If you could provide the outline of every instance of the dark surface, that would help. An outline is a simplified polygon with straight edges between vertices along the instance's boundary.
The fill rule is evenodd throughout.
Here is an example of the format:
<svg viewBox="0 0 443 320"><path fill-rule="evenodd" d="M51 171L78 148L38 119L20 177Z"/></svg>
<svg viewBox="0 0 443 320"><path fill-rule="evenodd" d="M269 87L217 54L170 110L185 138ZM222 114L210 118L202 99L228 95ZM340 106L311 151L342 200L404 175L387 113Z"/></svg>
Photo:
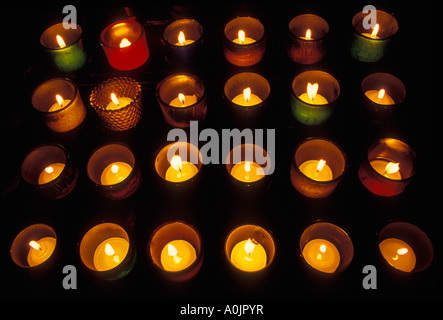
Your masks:
<svg viewBox="0 0 443 320"><path fill-rule="evenodd" d="M109 299L267 299L380 299L435 298L441 271L437 267L441 253L437 238L440 227L436 222L434 183L440 170L431 168L429 164L436 155L433 139L431 94L424 88L430 80L429 36L421 32L428 29L425 18L428 8L420 2L423 14L417 15L415 7L399 2L375 6L396 16L400 26L389 55L381 62L369 64L353 60L349 53L352 17L365 3L310 2L306 4L270 4L220 5L216 10L211 2L203 6L165 6L136 4L133 9L137 19L145 24L150 55L148 62L137 70L122 73L110 67L98 42L99 32L110 23L126 16L121 6L78 6L78 22L83 28L83 41L89 57L87 64L77 72L64 75L52 67L39 43L39 36L45 28L61 20L63 5L20 11L23 24L17 27L25 40L15 45L11 57L8 90L3 92L2 115L3 154L2 159L2 297L6 299ZM276 167L266 194L244 201L230 191L224 165L206 165L197 187L185 199L163 190L153 165L156 150L165 144L168 130L155 97L155 86L165 76L180 69L165 63L159 36L165 22L182 16L193 17L202 24L204 31L203 57L190 71L203 78L208 92L208 111L206 119L199 124L199 129L208 128L220 129L235 127L227 112L222 96L223 85L230 76L241 70L257 71L269 80L271 87L268 115L261 128L276 128ZM348 155L349 168L334 194L324 199L309 199L297 193L289 181L290 160L296 144L310 136L325 137L338 143ZM204 262L197 276L186 283L173 283L163 278L147 255L147 242L152 231L160 224L175 219L187 221L196 227L203 238ZM374 196L359 182L357 174L360 162L372 142L384 137L398 138L409 144L417 153L417 170L412 182L401 195L391 198ZM137 254L135 267L124 279L109 282L99 279L83 266L78 255L78 242L86 231L100 221L112 221L121 224L132 235ZM27 189L24 182L19 180L19 169L23 157L30 148L45 142L57 142L66 147L79 171L79 182L73 192L63 199L54 201L44 200ZM112 141L122 141L132 148L140 164L143 180L137 192L128 199L117 201L108 200L95 191L86 174L86 163L94 148ZM429 269L418 274L406 275L393 271L379 258L376 233L392 219L411 222L427 233L434 245L435 257ZM124 132L112 132L103 128L89 104L89 95L95 86L112 76L130 76L141 84L144 116L137 128ZM341 93L335 112L326 124L316 127L307 127L296 122L289 112L289 88L294 75L308 69L319 69L330 73L340 81ZM56 76L68 76L79 86L88 114L83 124L72 132L56 134L45 128L30 103L32 90L41 82ZM346 230L354 244L354 259L344 272L336 276L328 276L311 270L301 258L298 243L301 232L318 218L334 223ZM230 230L243 223L257 224L271 231L276 244L276 256L271 266L259 276L235 272L225 257L222 246ZM228 64L222 54L222 33L225 24L236 15L254 15L262 21L268 34L266 57L258 66L238 68ZM319 14L330 24L326 58L318 64L306 67L294 64L288 59L285 49L289 21L296 15L309 12ZM46 223L54 228L58 236L56 259L48 270L23 270L10 260L9 249L14 238L24 227L37 222ZM384 124L373 123L361 107L360 82L371 72L388 72L401 79L407 88L406 100ZM64 290L62 268L69 263L77 267L78 290ZM378 272L378 290L364 290L362 268L368 264L374 265Z"/></svg>

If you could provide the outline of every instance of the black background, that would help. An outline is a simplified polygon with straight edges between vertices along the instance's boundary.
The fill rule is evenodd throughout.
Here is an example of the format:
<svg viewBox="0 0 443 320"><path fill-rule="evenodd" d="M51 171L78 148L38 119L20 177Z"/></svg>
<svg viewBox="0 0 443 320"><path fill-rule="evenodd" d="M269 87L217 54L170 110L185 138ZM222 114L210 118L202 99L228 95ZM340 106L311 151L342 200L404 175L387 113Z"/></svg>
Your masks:
<svg viewBox="0 0 443 320"><path fill-rule="evenodd" d="M150 55L148 62L134 71L121 72L109 66L98 40L99 34L108 24L127 17L122 5L114 4L77 5L78 23L83 29L83 40L89 59L82 70L64 75L53 67L38 40L43 30L63 19L62 4L17 8L14 15L10 15L12 42L8 47L9 60L6 77L10 80L2 94L2 244L2 299L143 299L161 302L213 299L218 301L252 299L262 300L360 299L435 298L440 278L438 267L441 252L436 238L439 228L436 222L434 179L439 177L431 166L437 146L433 144L433 112L429 92L425 88L430 81L429 41L426 3L420 2L420 8L401 2L373 3L377 8L393 14L398 20L400 28L386 57L378 63L365 63L354 60L349 53L352 32L351 19L367 2L300 2L282 3L273 1L260 4L249 2L243 4L213 3L183 5L155 4L151 2L132 3L131 7L138 20L145 24ZM155 88L160 79L181 69L165 63L160 38L161 31L168 22L181 17L194 18L202 24L204 31L203 55L197 65L187 70L203 78L208 94L207 118L199 124L199 129L212 128L217 129L237 127L227 115L222 95L223 84L231 75L244 70L258 72L269 80L272 94L268 107L269 114L261 128L276 129L276 168L267 192L244 202L230 190L224 165L205 165L198 185L185 199L163 190L153 165L156 150L166 144L166 135L171 128L164 121L155 96ZM292 188L289 178L290 160L295 146L304 139L312 136L329 138L339 144L348 155L349 169L335 192L325 199L307 199ZM195 226L203 238L204 260L200 271L192 280L182 283L169 282L153 265L146 248L150 234L157 226L171 220L183 220ZM359 164L372 143L383 137L399 138L409 144L417 153L417 170L411 183L401 195L389 198L372 195L360 182L357 175ZM89 228L103 221L118 222L131 234L137 253L135 267L125 278L114 281L101 280L83 266L78 255L78 241ZM21 161L30 148L46 142L57 142L66 147L80 173L78 185L67 197L56 201L44 200L27 188L18 175ZM140 164L143 180L137 192L126 200L109 201L95 191L86 174L86 163L94 148L111 141L122 141L132 148ZM411 222L427 233L434 245L434 261L428 269L418 274L406 275L390 269L379 256L376 235L386 223L395 220ZM89 104L89 95L96 85L114 76L130 76L141 84L144 115L137 127L125 132L114 132L104 129ZM301 125L291 117L289 109L289 88L294 75L309 69L325 70L339 80L341 91L336 110L326 124L313 127ZM70 78L77 84L88 113L83 125L68 133L52 133L42 124L30 102L32 90L41 82L59 76ZM354 244L354 258L349 267L339 275L325 275L309 268L300 256L298 241L304 229L319 219L334 223L346 230ZM271 231L276 245L276 258L265 271L258 274L246 274L235 271L224 256L223 243L230 230L243 223L254 223ZM244 15L256 16L264 24L268 37L265 59L255 67L240 68L229 64L222 55L222 37L224 25L232 18ZM326 59L314 65L303 66L292 63L285 53L289 20L301 13L316 13L329 22ZM11 260L9 250L14 237L23 229L33 223L47 223L56 230L58 243L55 262L48 268L25 270L18 267ZM360 83L365 76L374 72L388 72L402 80L407 90L406 98L389 120L382 124L373 123L361 106ZM71 263L77 268L78 290L63 290L62 267ZM377 267L377 290L364 290L362 269L367 263ZM23 40L16 41L19 33Z"/></svg>

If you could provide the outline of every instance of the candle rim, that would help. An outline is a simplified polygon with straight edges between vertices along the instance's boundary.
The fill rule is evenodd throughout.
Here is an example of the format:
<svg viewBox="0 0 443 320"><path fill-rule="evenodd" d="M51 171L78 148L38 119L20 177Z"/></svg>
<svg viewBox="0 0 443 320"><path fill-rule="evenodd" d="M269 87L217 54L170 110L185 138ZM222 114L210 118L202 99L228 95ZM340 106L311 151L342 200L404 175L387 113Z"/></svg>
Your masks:
<svg viewBox="0 0 443 320"><path fill-rule="evenodd" d="M203 28L202 26L197 20L189 18L181 18L173 21L164 27L163 31L161 33L161 39L164 44L176 48L185 48L189 47L196 46L200 43L203 38ZM171 26L172 24L180 22L188 22L192 23L196 23L201 31L199 34L198 39L191 39L195 42L189 44L183 45L176 45L176 43L172 43L167 40L164 34L166 32L167 28Z"/></svg>
<svg viewBox="0 0 443 320"><path fill-rule="evenodd" d="M46 43L46 41L43 41L43 37L46 32L50 29L54 27L58 27L59 25L63 25L63 22L60 22L49 27L43 31L40 37L40 42L43 47L48 50L53 51L63 50L68 48L76 44L81 40L82 36L82 29L80 25L76 24L76 29L64 29L62 26L62 30L66 30L66 32L74 32L68 30L74 30L77 36L74 41L69 41L67 44L66 41L67 39L61 35L59 36L62 36L64 41L65 41L66 46L62 48L58 46L59 47L48 47Z"/></svg>
<svg viewBox="0 0 443 320"><path fill-rule="evenodd" d="M128 48L132 46L130 46L122 48L121 49L119 45L114 46L108 45L110 44L105 41L105 34L111 30L114 26L120 23L126 24L131 24L137 26L137 28L140 28L140 35L133 41L131 41L131 45L137 42L143 37L145 33L145 29L144 26L133 18L127 18L129 19L120 20L113 23L112 23L103 29L100 34L99 39L101 45L110 49L116 49L125 50L125 48Z"/></svg>
<svg viewBox="0 0 443 320"><path fill-rule="evenodd" d="M358 18L364 13L360 11L355 14L352 19L351 22L352 27L355 34L361 37L371 40L380 42L388 40L395 36L398 31L399 28L398 21L394 15L390 14L385 11L377 9L376 8L377 16L378 17L382 15L383 16L388 16L393 19L395 26L395 31L391 34L390 35L381 37L380 34L380 29L378 34L376 35L380 38L379 39L375 39L368 36L363 35L361 32L357 31L357 26L359 25L356 23L361 21L355 21L354 23L354 20L358 20ZM370 30L366 30L364 31L368 31ZM368 34L371 32L367 32Z"/></svg>
<svg viewBox="0 0 443 320"><path fill-rule="evenodd" d="M403 82L397 77L392 74L384 72L375 72L366 76L362 81L360 87L365 100L367 98L370 102L382 107L389 108L399 105L406 99L407 92L406 87ZM366 96L366 92L370 90L375 90L379 91L381 89L387 89L391 92L390 97L394 100L394 104L387 105L383 105L376 102L370 99ZM379 88L372 87L373 82L382 83L383 87ZM396 93L396 99L393 98L392 92Z"/></svg>
<svg viewBox="0 0 443 320"><path fill-rule="evenodd" d="M229 102L237 106L245 109L249 109L258 107L262 106L266 104L270 98L272 93L272 89L270 84L268 80L262 75L258 73L254 72L245 71L241 72L235 74L228 79L225 83L223 87L223 97ZM243 93L244 88L237 94L231 94L232 98L228 97L226 90L228 89L226 87L232 80L236 85L238 81L243 85L242 77L246 77L250 75L258 78L260 82L257 86L253 86L247 85L247 87L250 87L252 92L253 87L262 87L262 84L265 84L267 88L267 92L266 97L258 96L262 100L260 103L250 106L246 106L240 105L232 101L236 96ZM241 79L235 79L239 77ZM253 91L251 94L255 94ZM254 91L257 92L257 90Z"/></svg>
<svg viewBox="0 0 443 320"><path fill-rule="evenodd" d="M60 81L64 82L68 82L70 86L74 87L74 92L71 98L71 96L68 97L62 96L64 100L70 100L70 102L64 106L58 109L53 111L49 111L49 110L52 105L48 105L47 110L41 110L40 108L36 108L33 103L31 103L35 109L39 112L43 114L55 114L64 110L74 102L75 99L76 101L79 94L79 91L77 86L71 79L64 77L66 78L60 77L55 77L57 78L52 78L45 81L41 83L36 87L34 89L30 97L34 97L35 93L43 86L48 84L48 83Z"/></svg>
<svg viewBox="0 0 443 320"><path fill-rule="evenodd" d="M289 33L291 37L299 40L305 42L311 42L322 41L329 33L329 25L326 20L322 17L320 16L315 14L311 14L307 13L308 14L302 14L298 15L291 19L288 25ZM316 37L315 39L308 40L300 37L304 37L304 35L300 36L293 33L290 27L291 23L295 19L303 16L308 16L317 17L321 19L325 24L327 28L326 32L320 37ZM310 26L306 26L307 30L309 27Z"/></svg>
<svg viewBox="0 0 443 320"><path fill-rule="evenodd" d="M250 47L255 45L259 45L267 36L267 32L266 29L261 21L257 18L250 16L238 16L234 18L229 20L225 25L223 32L223 39L228 43L233 46L235 46L241 48ZM256 38L254 43L240 44L232 41L236 39L235 35L233 39L229 39L226 34L226 29L228 25L228 24L237 19L241 19L244 18L248 18L256 20L259 24L262 29L263 27L263 34L257 40ZM244 26L241 30L245 30ZM246 36L248 36L247 33Z"/></svg>
<svg viewBox="0 0 443 320"><path fill-rule="evenodd" d="M341 90L340 84L338 80L334 76L327 72L317 69L313 69L315 70L310 70L304 71L296 75L293 79L290 84L290 94L299 102L307 105L311 108L318 109L330 106L336 103L340 96ZM335 99L327 99L328 103L319 105L309 103L304 101L299 98L295 92L294 83L298 78L303 76L308 73L313 73L320 74L332 80L337 89L337 93ZM310 82L312 83L319 82L317 77L313 77ZM325 86L319 86L319 89L323 88ZM320 91L316 93L321 94ZM306 92L305 90L302 94Z"/></svg>
<svg viewBox="0 0 443 320"><path fill-rule="evenodd" d="M182 73L175 73L168 76L161 80L158 84L156 88L156 96L159 101L170 108L172 108L176 109L177 108L169 105L171 101L167 102L161 97L160 93L160 89L163 84L167 81L177 76L185 76L193 79L197 85L201 84L201 86L203 89L203 93L201 94L194 93L193 95L197 96L197 100L195 103L185 106L178 108L181 110L185 110L196 106L203 102L206 97L207 93L207 91L203 81L197 76L191 73L184 72ZM186 94L182 92L179 92L180 93Z"/></svg>

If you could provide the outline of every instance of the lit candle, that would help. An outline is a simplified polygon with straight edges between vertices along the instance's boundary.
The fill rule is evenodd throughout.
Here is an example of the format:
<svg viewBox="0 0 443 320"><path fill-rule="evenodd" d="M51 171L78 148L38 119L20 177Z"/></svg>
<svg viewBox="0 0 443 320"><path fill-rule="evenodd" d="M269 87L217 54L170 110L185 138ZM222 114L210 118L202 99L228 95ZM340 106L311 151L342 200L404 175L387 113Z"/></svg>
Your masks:
<svg viewBox="0 0 443 320"><path fill-rule="evenodd" d="M95 250L93 258L93 262L94 266L97 271L106 271L114 268L120 264L123 261L127 254L129 249L129 242L123 238L117 237L112 237L105 240L99 244Z"/></svg>
<svg viewBox="0 0 443 320"><path fill-rule="evenodd" d="M103 171L101 175L101 184L104 185L113 185L119 183L124 180L129 176L133 169L128 163L118 161L120 162L115 162L108 165Z"/></svg>
<svg viewBox="0 0 443 320"><path fill-rule="evenodd" d="M122 38L119 44L119 47L122 48L129 47L132 43L126 38Z"/></svg>
<svg viewBox="0 0 443 320"><path fill-rule="evenodd" d="M377 35L379 31L380 26L379 26L378 22L374 27L372 32L370 33L372 34L366 33L362 33L362 35L368 37L372 39L380 39L379 35L378 37Z"/></svg>
<svg viewBox="0 0 443 320"><path fill-rule="evenodd" d="M60 48L65 48L66 46L66 44L64 40L61 36L57 34L56 36L56 40Z"/></svg>
<svg viewBox="0 0 443 320"><path fill-rule="evenodd" d="M117 110L122 108L134 101L131 98L127 97L117 97L115 93L111 93L111 101L106 107L107 110Z"/></svg>
<svg viewBox="0 0 443 320"><path fill-rule="evenodd" d="M386 93L385 89L381 89L379 90L369 90L365 92L365 95L372 101L378 104L385 105L391 105L395 104L394 100L387 94Z"/></svg>
<svg viewBox="0 0 443 320"><path fill-rule="evenodd" d="M245 106L253 106L258 104L262 102L262 100L256 95L252 93L251 94L251 89L248 87L244 89L242 94L237 95L232 101L234 103L238 105Z"/></svg>
<svg viewBox="0 0 443 320"><path fill-rule="evenodd" d="M311 31L312 30L308 29L307 28L305 37L300 37L301 39L308 40L315 40L313 39L312 39L311 35Z"/></svg>
<svg viewBox="0 0 443 320"><path fill-rule="evenodd" d="M165 180L172 182L181 182L186 181L190 179L195 176L198 172L197 166L187 161L183 161L179 155L176 155L172 157L170 162L171 166L167 170L165 176Z"/></svg>
<svg viewBox="0 0 443 320"><path fill-rule="evenodd" d="M53 163L45 168L40 174L38 180L38 184L44 184L49 182L57 178L63 170L65 168L65 164L63 163Z"/></svg>
<svg viewBox="0 0 443 320"><path fill-rule="evenodd" d="M194 95L185 95L181 93L179 93L177 97L172 100L169 104L170 106L180 108L186 107L195 104L197 101L197 97Z"/></svg>
<svg viewBox="0 0 443 320"><path fill-rule="evenodd" d="M318 93L317 92L319 87L318 83L316 83L312 84L308 82L307 87L307 92L303 93L299 96L299 99L305 102L310 104L319 105L328 104L328 101L323 96Z"/></svg>
<svg viewBox="0 0 443 320"><path fill-rule="evenodd" d="M170 271L174 272L181 271L189 267L197 258L195 249L188 241L182 240L173 240L166 245L162 250L161 255L161 263L163 267L166 271Z"/></svg>
<svg viewBox="0 0 443 320"><path fill-rule="evenodd" d="M243 30L239 30L238 33L238 37L233 40L234 43L243 45L246 44L251 44L255 42L256 42L256 40L252 38L246 36L245 31Z"/></svg>
<svg viewBox="0 0 443 320"><path fill-rule="evenodd" d="M314 180L319 181L328 181L333 180L333 176L332 172L330 168L326 163L326 161L321 159L322 160L309 160L304 162L299 166L299 170L308 177Z"/></svg>
<svg viewBox="0 0 443 320"><path fill-rule="evenodd" d="M313 239L306 244L303 249L302 254L307 263L314 268L320 271L327 273L334 273L338 267L340 262L340 255L335 245L328 241L324 239Z"/></svg>
<svg viewBox="0 0 443 320"><path fill-rule="evenodd" d="M400 171L399 163L392 162L388 160L384 159L377 158L377 159L370 161L370 165L380 174L387 178L394 180L401 180L402 178Z"/></svg>
<svg viewBox="0 0 443 320"><path fill-rule="evenodd" d="M183 46L188 45L195 42L194 40L188 39L185 38L185 35L183 31L180 31L178 37L178 42L175 43L175 45L179 46Z"/></svg>
<svg viewBox="0 0 443 320"><path fill-rule="evenodd" d="M253 239L248 238L250 239L244 240L237 243L232 250L231 255L231 263L239 269L243 271L249 272L253 272L258 271L264 268L267 264L267 255L265 250L262 245L257 242Z"/></svg>
<svg viewBox="0 0 443 320"><path fill-rule="evenodd" d="M265 174L263 168L255 162L251 161L241 161L233 166L230 173L233 177L240 181L245 182L254 182L259 180L263 178Z"/></svg>
<svg viewBox="0 0 443 320"><path fill-rule="evenodd" d="M58 94L57 93L55 97L56 99L56 103L55 103L49 108L48 112L52 112L61 109L67 105L72 101L68 99L64 100L62 96Z"/></svg>
<svg viewBox="0 0 443 320"><path fill-rule="evenodd" d="M416 257L414 252L410 246L405 242L399 239L393 238L388 238L379 243L379 248L383 256L388 263L393 267L399 270L403 271L408 272L412 271L415 267L416 263Z"/></svg>
<svg viewBox="0 0 443 320"><path fill-rule="evenodd" d="M30 249L27 257L27 261L30 267L36 266L41 264L47 260L52 254L55 249L56 243L56 239L53 237L44 237L37 241L33 240L29 242Z"/></svg>

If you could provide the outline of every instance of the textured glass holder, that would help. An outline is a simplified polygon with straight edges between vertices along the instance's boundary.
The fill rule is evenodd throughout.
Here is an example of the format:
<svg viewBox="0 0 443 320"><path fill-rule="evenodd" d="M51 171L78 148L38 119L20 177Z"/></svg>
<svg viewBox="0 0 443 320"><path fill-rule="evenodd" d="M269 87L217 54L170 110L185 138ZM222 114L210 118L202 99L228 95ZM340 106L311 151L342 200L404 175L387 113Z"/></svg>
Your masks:
<svg viewBox="0 0 443 320"><path fill-rule="evenodd" d="M62 78L53 78L39 85L33 92L31 101L33 106L41 115L46 126L51 130L57 132L64 132L72 130L82 123L86 116L86 110L79 92L78 88L71 80ZM64 101L61 108L56 99L56 95L60 95Z"/></svg>
<svg viewBox="0 0 443 320"><path fill-rule="evenodd" d="M301 64L313 64L318 62L323 59L326 54L325 38L329 31L329 25L324 19L316 15L310 14L303 14L292 19L289 24L289 30L290 32L287 51L289 57L293 62ZM311 31L311 39L306 39L306 33L308 29Z"/></svg>
<svg viewBox="0 0 443 320"><path fill-rule="evenodd" d="M380 28L376 38L371 38L372 29L365 29L363 25L363 21L369 13L358 12L352 19L352 24L354 31L351 46L351 54L353 58L363 62L377 62L385 55L392 38L397 32L399 28L396 18L384 11L376 10L377 16L377 22Z"/></svg>
<svg viewBox="0 0 443 320"><path fill-rule="evenodd" d="M105 126L109 129L115 131L122 131L130 129L136 126L142 118L141 87L135 80L125 77L117 77L105 81L93 90L90 97L90 103L94 110L102 120ZM116 109L108 109L107 107L111 101L111 94L113 93L118 97L124 97L132 99L132 102L123 107Z"/></svg>

